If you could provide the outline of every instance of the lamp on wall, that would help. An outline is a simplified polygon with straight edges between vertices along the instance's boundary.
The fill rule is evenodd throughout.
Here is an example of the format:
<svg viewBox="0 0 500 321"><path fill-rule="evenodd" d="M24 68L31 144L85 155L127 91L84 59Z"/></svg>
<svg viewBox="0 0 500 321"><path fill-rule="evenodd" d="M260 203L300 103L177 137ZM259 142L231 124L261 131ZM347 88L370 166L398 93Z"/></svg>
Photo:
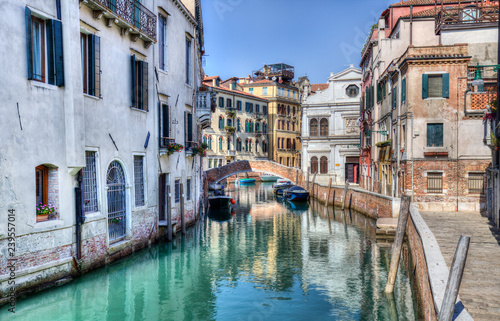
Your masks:
<svg viewBox="0 0 500 321"><path fill-rule="evenodd" d="M473 87L475 92L484 92L484 81L481 76L481 72L480 67L482 67L478 64L477 64L475 72L475 76L473 81L472 84Z"/></svg>

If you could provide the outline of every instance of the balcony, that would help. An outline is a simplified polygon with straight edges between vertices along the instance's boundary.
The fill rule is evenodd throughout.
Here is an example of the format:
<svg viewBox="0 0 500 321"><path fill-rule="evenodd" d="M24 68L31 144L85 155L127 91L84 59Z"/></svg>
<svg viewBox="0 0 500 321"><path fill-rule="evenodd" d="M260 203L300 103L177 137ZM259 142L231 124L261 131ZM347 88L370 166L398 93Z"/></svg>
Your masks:
<svg viewBox="0 0 500 321"><path fill-rule="evenodd" d="M499 14L499 6L484 6L480 5L476 7L458 7L444 8L437 13L436 18L435 32L438 36L443 30L460 29L468 29L480 27L497 27L497 25Z"/></svg>
<svg viewBox="0 0 500 321"><path fill-rule="evenodd" d="M196 111L197 117L202 129L205 129L211 127L211 112L215 112L216 100L216 92L212 91L210 87L201 86L197 94L197 107Z"/></svg>
<svg viewBox="0 0 500 321"><path fill-rule="evenodd" d="M231 157L235 157L236 155L236 151L234 150L226 150L226 156Z"/></svg>
<svg viewBox="0 0 500 321"><path fill-rule="evenodd" d="M175 144L175 139L173 138L164 137L160 137L159 142L160 148L168 148L166 147L170 144Z"/></svg>
<svg viewBox="0 0 500 321"><path fill-rule="evenodd" d="M135 42L139 39L143 40L145 48L149 48L152 43L156 43L156 30L157 16L136 0L80 0L80 6L83 4L92 9L94 18L97 19L105 18L106 26L111 27L113 23L120 27L122 36L130 34L131 40Z"/></svg>
<svg viewBox="0 0 500 321"><path fill-rule="evenodd" d="M284 80L292 80L294 77L294 67L283 63L276 64L266 65L258 71L253 72L254 76L253 80L272 79L274 81L279 79Z"/></svg>
<svg viewBox="0 0 500 321"><path fill-rule="evenodd" d="M186 143L185 150L187 154L192 154L194 150L198 148L199 144L198 142L194 142L190 141Z"/></svg>
<svg viewBox="0 0 500 321"><path fill-rule="evenodd" d="M262 120L263 118L263 114L261 113L256 113L255 116L256 120Z"/></svg>

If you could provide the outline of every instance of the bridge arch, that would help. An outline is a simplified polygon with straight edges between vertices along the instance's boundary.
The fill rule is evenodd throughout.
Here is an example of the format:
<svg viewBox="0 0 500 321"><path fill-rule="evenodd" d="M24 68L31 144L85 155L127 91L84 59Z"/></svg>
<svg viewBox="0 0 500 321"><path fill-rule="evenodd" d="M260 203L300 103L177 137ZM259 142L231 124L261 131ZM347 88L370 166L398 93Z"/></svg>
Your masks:
<svg viewBox="0 0 500 321"><path fill-rule="evenodd" d="M208 183L215 183L234 175L249 172L260 172L285 178L290 180L296 184L300 184L303 180L301 169L286 166L267 160L257 161L248 161L244 160L236 162L227 165L215 168L205 171L206 176Z"/></svg>

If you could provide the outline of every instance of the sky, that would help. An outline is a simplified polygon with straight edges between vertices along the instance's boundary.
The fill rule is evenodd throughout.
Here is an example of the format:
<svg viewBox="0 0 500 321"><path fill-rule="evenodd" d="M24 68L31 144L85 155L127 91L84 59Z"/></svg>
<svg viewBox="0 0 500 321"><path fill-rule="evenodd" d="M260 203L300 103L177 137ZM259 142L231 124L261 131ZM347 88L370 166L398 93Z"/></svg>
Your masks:
<svg viewBox="0 0 500 321"><path fill-rule="evenodd" d="M392 3L399 2L397 0L221 0L201 0L202 8L205 44L204 70L207 76L219 75L223 80L232 77L244 77L261 68L266 64L285 63L295 67L295 80L307 75L312 83L326 83L331 72L337 73L349 67L350 63L359 68L361 50L368 36L372 25L376 24L381 13Z"/></svg>

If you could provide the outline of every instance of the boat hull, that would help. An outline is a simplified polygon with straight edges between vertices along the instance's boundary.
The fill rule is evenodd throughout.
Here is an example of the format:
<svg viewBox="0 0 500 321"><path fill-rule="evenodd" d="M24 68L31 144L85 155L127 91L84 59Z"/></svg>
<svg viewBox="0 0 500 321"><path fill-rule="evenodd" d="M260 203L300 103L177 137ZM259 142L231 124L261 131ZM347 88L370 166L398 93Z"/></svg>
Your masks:
<svg viewBox="0 0 500 321"><path fill-rule="evenodd" d="M286 198L291 201L307 201L309 197L309 193L307 192L301 193L297 193L291 192L286 194Z"/></svg>
<svg viewBox="0 0 500 321"><path fill-rule="evenodd" d="M244 179L239 179L238 182L240 184L249 184L257 182L255 178L246 178Z"/></svg>
<svg viewBox="0 0 500 321"><path fill-rule="evenodd" d="M211 196L213 197L208 197L209 204L211 209L224 208L229 208L231 204L231 199L233 199L229 196Z"/></svg>
<svg viewBox="0 0 500 321"><path fill-rule="evenodd" d="M280 178L276 176L262 176L260 177L263 183L264 182L274 182L278 180Z"/></svg>

